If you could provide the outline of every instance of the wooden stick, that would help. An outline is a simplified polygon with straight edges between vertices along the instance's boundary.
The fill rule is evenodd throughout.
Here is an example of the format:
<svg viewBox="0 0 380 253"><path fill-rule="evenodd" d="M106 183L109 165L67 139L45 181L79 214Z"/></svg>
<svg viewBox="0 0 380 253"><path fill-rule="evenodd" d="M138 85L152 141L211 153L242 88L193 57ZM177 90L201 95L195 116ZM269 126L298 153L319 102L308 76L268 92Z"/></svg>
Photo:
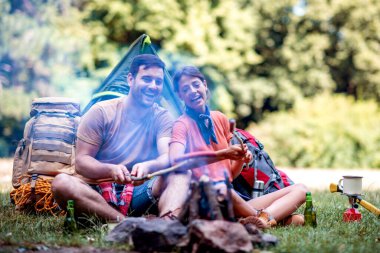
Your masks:
<svg viewBox="0 0 380 253"><path fill-rule="evenodd" d="M185 160L197 158L196 159L208 158L217 157L218 155L218 153L214 151L197 151L199 152L194 152L185 154L180 157L179 156L176 160L175 158L175 162L180 162Z"/></svg>
<svg viewBox="0 0 380 253"><path fill-rule="evenodd" d="M230 125L230 131L239 142L241 146L242 150L244 150L244 144L241 138L238 136L237 135L235 132L236 125L236 121L234 119L230 119L229 121Z"/></svg>
<svg viewBox="0 0 380 253"><path fill-rule="evenodd" d="M206 160L202 160L202 158L217 157L217 152L203 151L201 152L196 152L185 154L174 161L178 162L178 163L168 168L164 169L151 173L148 174L142 177L139 177L131 176L131 180L134 181L141 181L145 180L150 179L155 176L160 176L177 170L181 168L186 169L186 170L191 169L202 166L206 164L217 162L218 161L209 162ZM106 179L91 180L87 180L87 182L92 183L96 183L111 182L115 181L111 178L104 178ZM84 177L83 179L86 181Z"/></svg>
<svg viewBox="0 0 380 253"><path fill-rule="evenodd" d="M150 179L155 176L160 176L174 171L180 168L189 163L189 160L185 160L183 161L178 163L173 166L172 166L168 168L157 171L146 175L147 176L139 177L135 177L131 176L132 181L139 181L143 180Z"/></svg>
<svg viewBox="0 0 380 253"><path fill-rule="evenodd" d="M215 152L213 151L204 151L188 153L180 157L175 160L176 164L168 168L157 171L146 175L142 177L137 177L131 176L131 181L141 181L145 180L150 179L155 176L160 176L175 171L179 169L183 169L187 170L196 168L205 165L217 162L225 159L222 155L225 150L220 150ZM109 178L94 180L89 180L85 178L81 177L85 182L92 183L96 183L111 182L115 181L111 178ZM209 161L205 158L221 157L213 161Z"/></svg>
<svg viewBox="0 0 380 253"><path fill-rule="evenodd" d="M150 179L155 176L158 176L166 174L170 172L172 172L180 168L190 162L188 161L190 160L186 160L168 168L151 173L148 174L142 177L140 177L130 176L131 180L134 181L141 181L145 180ZM115 181L111 178L104 178L106 179L101 179L95 180L96 183L111 182Z"/></svg>
<svg viewBox="0 0 380 253"><path fill-rule="evenodd" d="M235 131L236 125L236 121L234 119L230 119L229 121L230 125L230 130L231 132L238 141L240 144L243 151L244 149L244 143L241 138L237 135ZM245 164L247 169L249 168L249 163L247 163Z"/></svg>

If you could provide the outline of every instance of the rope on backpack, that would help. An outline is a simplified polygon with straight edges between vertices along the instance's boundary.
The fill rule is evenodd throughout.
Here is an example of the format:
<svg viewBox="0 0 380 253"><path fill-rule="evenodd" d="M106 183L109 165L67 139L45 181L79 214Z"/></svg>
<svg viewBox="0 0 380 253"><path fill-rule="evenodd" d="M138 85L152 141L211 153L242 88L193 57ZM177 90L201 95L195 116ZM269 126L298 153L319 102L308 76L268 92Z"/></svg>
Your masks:
<svg viewBox="0 0 380 253"><path fill-rule="evenodd" d="M57 202L55 202L51 188L51 183L52 179L45 179L38 177L35 182L34 197L33 195L33 191L32 187L33 181L25 184L20 185L18 188L11 191L10 196L13 200L16 206L21 209L25 209L29 206L34 206L35 211L38 213L50 212L53 216L57 216L64 215L65 211L60 209ZM36 196L41 197L36 199ZM35 204L33 198L35 198Z"/></svg>

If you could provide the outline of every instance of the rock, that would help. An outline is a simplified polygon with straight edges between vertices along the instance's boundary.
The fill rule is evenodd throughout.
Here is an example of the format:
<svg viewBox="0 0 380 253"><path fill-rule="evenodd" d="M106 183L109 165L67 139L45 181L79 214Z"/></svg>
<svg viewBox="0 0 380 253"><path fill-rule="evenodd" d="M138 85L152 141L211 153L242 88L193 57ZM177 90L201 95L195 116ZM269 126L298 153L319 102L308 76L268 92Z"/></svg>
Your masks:
<svg viewBox="0 0 380 253"><path fill-rule="evenodd" d="M261 240L262 238L261 246L267 247L268 246L276 246L278 242L278 238L276 236L266 233L264 233L263 232Z"/></svg>
<svg viewBox="0 0 380 253"><path fill-rule="evenodd" d="M143 252L156 251L170 251L186 237L187 233L187 228L178 221L169 221L161 219L156 219L148 220L144 218L127 218L118 225L107 235L106 240L114 242L125 242L133 245L135 250Z"/></svg>
<svg viewBox="0 0 380 253"><path fill-rule="evenodd" d="M236 223L220 220L209 221L205 220L195 220L190 223L189 231L190 243L192 247L192 252L248 252L253 249L250 236L242 224Z"/></svg>
<svg viewBox="0 0 380 253"><path fill-rule="evenodd" d="M122 243L132 244L132 233L140 223L145 223L147 219L140 217L138 218L127 218L114 227L105 238L106 241Z"/></svg>
<svg viewBox="0 0 380 253"><path fill-rule="evenodd" d="M267 233L264 233L256 226L252 224L249 223L244 225L245 228L250 235L251 241L253 245L254 246L261 247L276 246L278 242L278 241L277 237Z"/></svg>

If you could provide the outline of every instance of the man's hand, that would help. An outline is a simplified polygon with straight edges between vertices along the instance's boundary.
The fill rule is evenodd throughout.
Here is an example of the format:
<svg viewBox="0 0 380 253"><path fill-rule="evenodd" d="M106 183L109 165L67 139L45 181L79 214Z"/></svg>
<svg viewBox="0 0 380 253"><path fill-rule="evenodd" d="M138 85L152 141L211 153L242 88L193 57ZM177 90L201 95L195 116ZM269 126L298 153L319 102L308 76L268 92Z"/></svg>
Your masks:
<svg viewBox="0 0 380 253"><path fill-rule="evenodd" d="M142 177L148 175L150 172L150 170L147 163L145 162L141 162L143 163L138 163L133 166L132 169L131 175L137 177ZM143 181L134 181L133 184L136 185L140 185L145 182Z"/></svg>
<svg viewBox="0 0 380 253"><path fill-rule="evenodd" d="M131 181L130 174L128 170L124 165L120 164L116 165L114 165L111 171L111 176L114 181L119 184L123 184L130 183Z"/></svg>

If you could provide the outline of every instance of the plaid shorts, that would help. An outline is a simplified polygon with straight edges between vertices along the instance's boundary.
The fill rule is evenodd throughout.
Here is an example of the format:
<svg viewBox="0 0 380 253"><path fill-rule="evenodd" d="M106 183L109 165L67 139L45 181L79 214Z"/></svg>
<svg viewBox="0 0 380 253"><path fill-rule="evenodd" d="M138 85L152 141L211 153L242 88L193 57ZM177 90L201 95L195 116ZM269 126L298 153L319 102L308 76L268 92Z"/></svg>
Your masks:
<svg viewBox="0 0 380 253"><path fill-rule="evenodd" d="M116 183L110 182L103 183L96 185L90 185L93 189L103 196L104 199L112 206L118 210L124 215L135 216L141 216L147 213L158 214L158 209L157 205L158 199L154 198L152 192L152 188L154 183L157 178L156 177L144 182L142 185L137 186L133 186L132 184L121 185Z"/></svg>

